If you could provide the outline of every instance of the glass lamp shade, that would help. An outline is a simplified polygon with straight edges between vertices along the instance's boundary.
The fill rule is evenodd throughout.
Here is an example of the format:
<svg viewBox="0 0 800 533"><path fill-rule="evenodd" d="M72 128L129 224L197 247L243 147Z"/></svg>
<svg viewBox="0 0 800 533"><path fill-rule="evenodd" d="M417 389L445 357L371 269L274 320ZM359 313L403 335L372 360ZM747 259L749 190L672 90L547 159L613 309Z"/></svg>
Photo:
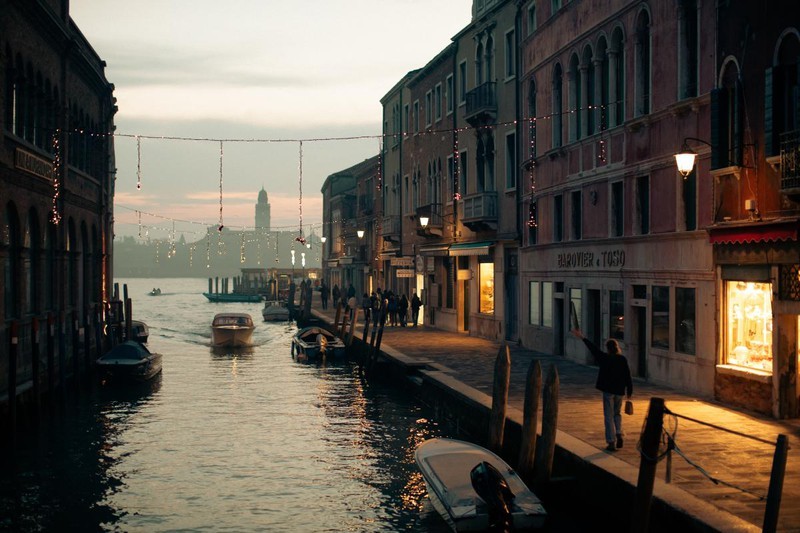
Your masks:
<svg viewBox="0 0 800 533"><path fill-rule="evenodd" d="M359 239L363 238L365 233L365 231L363 230L357 230L357 232L356 232Z"/></svg>
<svg viewBox="0 0 800 533"><path fill-rule="evenodd" d="M675 158L679 173L684 177L686 177L693 171L696 155L696 154L690 151L685 151L675 155Z"/></svg>
<svg viewBox="0 0 800 533"><path fill-rule="evenodd" d="M327 239L327 237L325 236L321 236L320 239L322 243L325 243Z"/></svg>
<svg viewBox="0 0 800 533"><path fill-rule="evenodd" d="M429 222L429 217L424 216L420 216L419 219L421 227L426 228Z"/></svg>

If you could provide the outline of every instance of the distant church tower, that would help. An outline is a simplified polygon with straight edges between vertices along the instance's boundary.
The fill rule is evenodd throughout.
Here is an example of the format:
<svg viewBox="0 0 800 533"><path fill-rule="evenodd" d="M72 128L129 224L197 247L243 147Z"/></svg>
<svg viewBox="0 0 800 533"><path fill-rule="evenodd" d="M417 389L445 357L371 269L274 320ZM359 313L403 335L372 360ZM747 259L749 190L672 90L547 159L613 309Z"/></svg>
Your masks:
<svg viewBox="0 0 800 533"><path fill-rule="evenodd" d="M267 192L262 188L258 196L258 200L255 209L255 225L256 229L261 229L266 231L270 231L270 205L268 202Z"/></svg>

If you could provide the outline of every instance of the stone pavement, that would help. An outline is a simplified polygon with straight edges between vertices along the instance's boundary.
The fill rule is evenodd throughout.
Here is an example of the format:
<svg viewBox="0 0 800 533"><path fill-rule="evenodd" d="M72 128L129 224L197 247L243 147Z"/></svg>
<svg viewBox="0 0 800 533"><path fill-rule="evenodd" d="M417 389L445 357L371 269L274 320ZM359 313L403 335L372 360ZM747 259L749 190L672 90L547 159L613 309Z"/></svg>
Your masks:
<svg viewBox="0 0 800 533"><path fill-rule="evenodd" d="M668 410L678 415L664 417L665 429L675 432L676 447L700 468L694 467L676 453L672 454L671 485L761 528L763 520L775 446L736 435L682 418L687 417L775 443L779 434L787 435L790 446L778 525L779 531L800 531L800 420L775 420L761 415L724 406L708 398L703 398L634 378L634 415L622 417L627 432L624 447L616 452L606 452L603 427L601 393L594 388L597 368L572 362L562 357L539 353L516 346L510 346L512 365L508 407L522 410L526 375L533 359L541 361L543 381L554 364L560 380L558 429L638 469L640 460L637 445L651 396L663 398ZM383 352L398 352L412 358L428 361L437 369L445 371L458 381L491 396L494 363L501 345L497 342L429 327L384 327L381 348ZM336 309L323 310L315 299L313 311L333 323ZM657 480L665 480L666 460L658 464ZM364 326L357 324L356 337L361 338ZM714 484L699 468L722 483Z"/></svg>

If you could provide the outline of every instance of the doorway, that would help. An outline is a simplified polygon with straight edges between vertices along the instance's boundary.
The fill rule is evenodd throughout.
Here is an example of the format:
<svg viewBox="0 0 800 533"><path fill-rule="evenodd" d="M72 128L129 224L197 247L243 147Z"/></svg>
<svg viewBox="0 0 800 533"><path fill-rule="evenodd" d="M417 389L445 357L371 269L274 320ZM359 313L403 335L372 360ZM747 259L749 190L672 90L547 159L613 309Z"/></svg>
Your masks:
<svg viewBox="0 0 800 533"><path fill-rule="evenodd" d="M554 355L564 355L565 338L564 319L564 299L560 297L556 297L553 301L553 328L554 340L553 351Z"/></svg>

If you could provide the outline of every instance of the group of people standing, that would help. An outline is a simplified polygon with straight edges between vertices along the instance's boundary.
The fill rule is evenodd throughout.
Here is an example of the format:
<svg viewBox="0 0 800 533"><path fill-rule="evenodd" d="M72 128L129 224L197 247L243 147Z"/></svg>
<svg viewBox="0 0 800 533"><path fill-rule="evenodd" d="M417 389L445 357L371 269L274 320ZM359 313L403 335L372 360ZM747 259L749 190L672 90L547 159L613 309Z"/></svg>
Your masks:
<svg viewBox="0 0 800 533"><path fill-rule="evenodd" d="M405 327L410 323L412 327L417 327L419 319L419 313L422 303L414 288L410 299L404 294L397 295L391 290L382 291L380 287L370 295L364 292L360 304L364 314L365 320L372 320L377 326L380 316L381 305L386 299L386 325ZM358 306L355 289L351 282L346 291L342 291L336 283L331 290L323 280L320 290L322 309L328 309L329 296L332 300L332 306L337 306L340 300L347 310Z"/></svg>

